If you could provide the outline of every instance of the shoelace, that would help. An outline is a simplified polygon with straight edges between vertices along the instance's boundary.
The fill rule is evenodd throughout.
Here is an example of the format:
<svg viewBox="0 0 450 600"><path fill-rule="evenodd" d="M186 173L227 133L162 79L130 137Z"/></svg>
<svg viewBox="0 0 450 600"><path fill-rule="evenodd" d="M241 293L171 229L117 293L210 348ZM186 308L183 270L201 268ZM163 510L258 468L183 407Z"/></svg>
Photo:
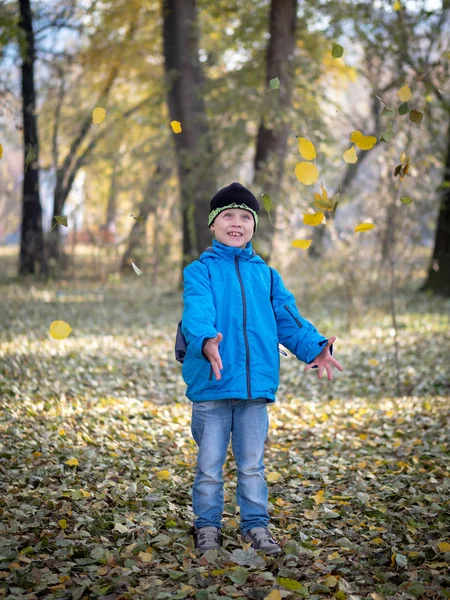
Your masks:
<svg viewBox="0 0 450 600"><path fill-rule="evenodd" d="M200 543L201 543L209 541L217 542L218 532L212 531L205 531L207 532L202 532L198 533L198 539Z"/></svg>
<svg viewBox="0 0 450 600"><path fill-rule="evenodd" d="M255 542L259 542L268 541L271 543L276 544L276 543L272 538L269 531L265 529L262 531L258 531L251 534L249 535L253 535L255 539Z"/></svg>

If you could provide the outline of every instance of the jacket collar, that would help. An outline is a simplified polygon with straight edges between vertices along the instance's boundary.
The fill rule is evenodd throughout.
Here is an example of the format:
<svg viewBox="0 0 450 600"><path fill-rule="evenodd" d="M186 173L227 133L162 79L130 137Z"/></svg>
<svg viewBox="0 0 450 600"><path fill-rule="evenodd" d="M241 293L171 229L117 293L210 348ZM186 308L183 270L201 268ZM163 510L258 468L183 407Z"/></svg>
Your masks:
<svg viewBox="0 0 450 600"><path fill-rule="evenodd" d="M225 245L219 242L214 238L212 242L212 247L208 247L205 252L211 252L223 258L228 259L234 261L237 255L241 260L248 260L255 256L256 254L255 250L253 250L251 242L247 242L245 248L239 248Z"/></svg>

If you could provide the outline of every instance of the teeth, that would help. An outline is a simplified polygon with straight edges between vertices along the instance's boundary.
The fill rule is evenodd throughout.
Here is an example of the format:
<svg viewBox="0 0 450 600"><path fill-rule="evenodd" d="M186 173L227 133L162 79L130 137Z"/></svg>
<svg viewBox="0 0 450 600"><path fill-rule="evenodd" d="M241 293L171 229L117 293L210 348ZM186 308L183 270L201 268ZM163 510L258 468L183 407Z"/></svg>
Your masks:
<svg viewBox="0 0 450 600"><path fill-rule="evenodd" d="M235 237L241 237L241 234L230 233L229 235L231 235Z"/></svg>

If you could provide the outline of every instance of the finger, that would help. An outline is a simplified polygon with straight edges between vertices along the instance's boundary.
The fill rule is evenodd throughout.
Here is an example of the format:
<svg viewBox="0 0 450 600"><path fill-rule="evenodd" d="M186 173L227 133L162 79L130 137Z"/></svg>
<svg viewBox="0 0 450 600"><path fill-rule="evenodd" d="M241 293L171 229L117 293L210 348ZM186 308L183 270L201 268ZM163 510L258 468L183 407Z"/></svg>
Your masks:
<svg viewBox="0 0 450 600"><path fill-rule="evenodd" d="M221 376L219 368L217 362L213 362L215 363L212 363L213 371L215 375L217 381L221 379Z"/></svg>
<svg viewBox="0 0 450 600"><path fill-rule="evenodd" d="M338 338L335 336L331 336L333 337L330 337L327 343L327 347L331 346L335 341Z"/></svg>
<svg viewBox="0 0 450 600"><path fill-rule="evenodd" d="M323 370L323 365L319 365L318 370L318 378L320 379L322 378Z"/></svg>
<svg viewBox="0 0 450 600"><path fill-rule="evenodd" d="M325 367L327 371L328 380L331 381L332 379L332 372L331 367L330 365L326 365L326 367Z"/></svg>
<svg viewBox="0 0 450 600"><path fill-rule="evenodd" d="M215 341L216 339L218 344L221 340L222 342L223 337L221 333L219 331L215 339Z"/></svg>
<svg viewBox="0 0 450 600"><path fill-rule="evenodd" d="M310 369L314 366L315 363L313 363L315 362L311 363L305 367L304 372Z"/></svg>
<svg viewBox="0 0 450 600"><path fill-rule="evenodd" d="M334 365L338 370L343 371L343 367L338 363L338 361L333 358L332 357L330 363Z"/></svg>

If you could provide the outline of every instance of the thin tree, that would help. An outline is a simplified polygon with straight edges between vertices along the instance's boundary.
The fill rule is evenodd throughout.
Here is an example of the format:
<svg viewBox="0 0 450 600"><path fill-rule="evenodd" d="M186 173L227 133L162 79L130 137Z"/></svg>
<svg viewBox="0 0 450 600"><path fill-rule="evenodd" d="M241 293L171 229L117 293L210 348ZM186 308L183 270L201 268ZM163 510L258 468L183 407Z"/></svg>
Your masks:
<svg viewBox="0 0 450 600"><path fill-rule="evenodd" d="M42 210L39 191L39 144L36 111L36 95L34 79L35 51L35 45L33 27L33 18L30 4L30 0L20 0L20 19L19 28L22 34L22 63L21 68L22 78L21 82L22 100L24 155L24 170L22 204L21 239L19 262L19 271L20 275L39 273L46 274L46 268L42 222Z"/></svg>

